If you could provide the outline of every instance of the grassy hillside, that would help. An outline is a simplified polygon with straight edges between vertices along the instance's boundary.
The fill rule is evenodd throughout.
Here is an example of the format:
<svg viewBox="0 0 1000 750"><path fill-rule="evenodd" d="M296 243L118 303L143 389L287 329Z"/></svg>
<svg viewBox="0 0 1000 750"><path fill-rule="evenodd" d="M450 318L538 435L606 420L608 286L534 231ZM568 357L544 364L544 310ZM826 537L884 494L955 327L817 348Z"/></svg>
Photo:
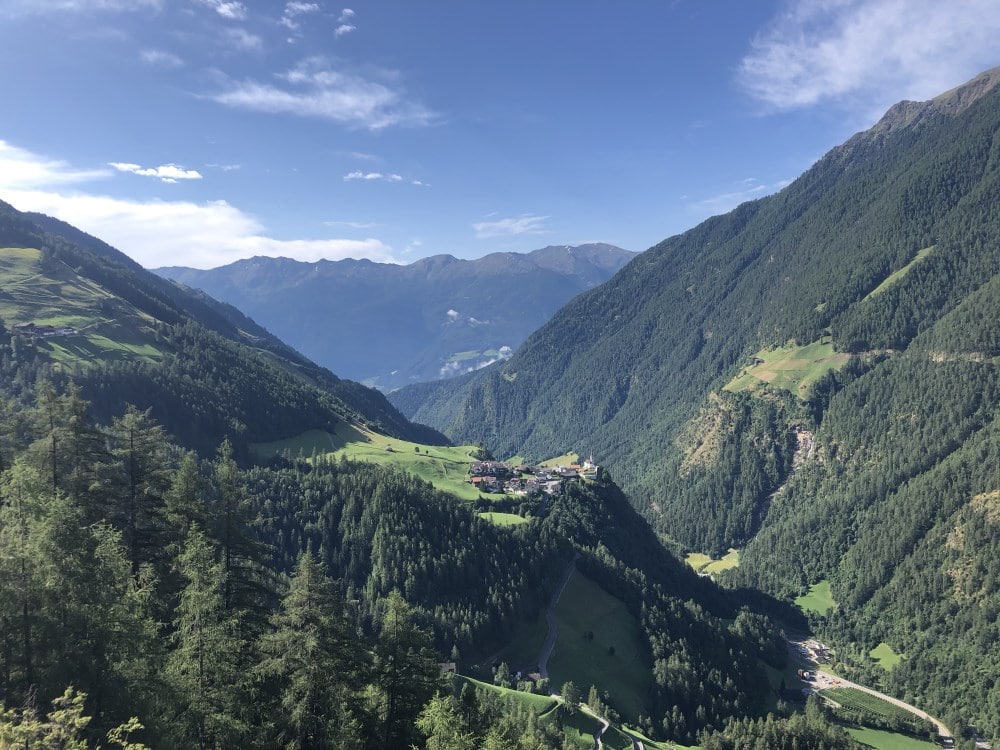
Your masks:
<svg viewBox="0 0 1000 750"><path fill-rule="evenodd" d="M315 452L321 454L330 454L337 459L342 457L400 468L421 478L441 490L468 501L480 498L480 492L467 482L475 446L436 446L389 437L342 421L332 431L312 430L288 439L252 444L252 450L261 458L289 453L293 458L301 454L307 458Z"/></svg>
<svg viewBox="0 0 1000 750"><path fill-rule="evenodd" d="M27 361L36 377L74 378L100 418L109 419L130 403L151 405L157 418L184 444L209 454L228 436L244 458L247 444L317 429L332 429L341 422L357 423L386 434L433 443L448 442L432 430L410 424L378 392L339 378L309 361L231 307L183 289L148 272L109 245L51 217L24 214L0 202L0 316L12 333L17 364Z"/></svg>
<svg viewBox="0 0 1000 750"><path fill-rule="evenodd" d="M830 336L805 346L788 345L760 351L751 356L751 364L746 367L732 380L724 386L724 390L735 392L754 389L762 384L788 391L805 400L818 380L829 372L839 370L851 359L849 354L835 351Z"/></svg>
<svg viewBox="0 0 1000 750"><path fill-rule="evenodd" d="M593 685L610 696L608 702L627 720L635 722L639 715L649 715L652 686L651 658L638 622L621 602L584 575L577 573L570 580L556 608L556 619L559 635L549 662L550 676L556 688L569 679L585 690Z"/></svg>
<svg viewBox="0 0 1000 750"><path fill-rule="evenodd" d="M153 327L155 319L127 303L123 303L100 285L78 274L70 267L60 264L43 267L41 250L33 248L0 248L0 316L11 329L22 323L73 329L72 333L38 340L35 348L63 366L70 369L79 362L106 362L136 359L152 362L161 362L165 353Z"/></svg>

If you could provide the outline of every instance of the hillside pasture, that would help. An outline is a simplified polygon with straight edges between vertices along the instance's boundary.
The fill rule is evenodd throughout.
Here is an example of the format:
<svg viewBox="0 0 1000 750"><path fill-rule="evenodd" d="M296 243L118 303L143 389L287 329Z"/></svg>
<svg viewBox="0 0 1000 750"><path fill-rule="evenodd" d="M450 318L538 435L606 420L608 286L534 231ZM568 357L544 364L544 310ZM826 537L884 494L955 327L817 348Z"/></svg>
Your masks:
<svg viewBox="0 0 1000 750"><path fill-rule="evenodd" d="M0 248L0 315L10 327L23 323L75 329L73 334L35 338L34 344L37 351L52 361L68 369L98 361L106 362L128 360L161 361L165 352L160 346L150 325L151 319L115 297L91 280L81 278L71 267L57 264L43 272L40 251L32 248Z"/></svg>
<svg viewBox="0 0 1000 750"><path fill-rule="evenodd" d="M822 615L826 615L829 611L837 606L832 594L829 581L824 579L811 586L808 593L795 599L794 603L802 610L808 612L813 612Z"/></svg>
<svg viewBox="0 0 1000 750"><path fill-rule="evenodd" d="M684 559L687 564L698 573L706 573L711 576L739 566L739 551L731 547L725 556L719 559L712 558L712 557L703 553L693 552L688 553Z"/></svg>
<svg viewBox="0 0 1000 750"><path fill-rule="evenodd" d="M893 650L891 646L885 642L881 642L875 648L870 651L870 655L885 671L892 671L900 662L905 656L905 654L897 653Z"/></svg>
<svg viewBox="0 0 1000 750"><path fill-rule="evenodd" d="M501 526L512 526L521 525L527 523L529 519L516 514L497 512L483 512L478 514L479 517Z"/></svg>
<svg viewBox="0 0 1000 750"><path fill-rule="evenodd" d="M915 266L935 249L935 246L930 246L919 251L913 259L903 267L892 273L867 295L864 299L868 299L882 293L887 289L906 275Z"/></svg>
<svg viewBox="0 0 1000 750"><path fill-rule="evenodd" d="M859 742L876 750L932 750L940 747L936 743L902 734L865 727L856 728L850 727L846 731Z"/></svg>
<svg viewBox="0 0 1000 750"><path fill-rule="evenodd" d="M802 347L792 344L771 349L760 350L751 359L752 364L748 365L732 380L724 386L724 390L735 392L753 390L765 384L791 392L801 398L805 398L813 384L828 372L841 369L849 360L850 354L834 352L831 338L825 337Z"/></svg>
<svg viewBox="0 0 1000 750"><path fill-rule="evenodd" d="M626 720L637 721L639 714L649 714L648 699L652 689L652 663L638 622L621 602L577 570L569 581L556 608L558 638L548 664L553 689L558 690L564 682L571 680L585 693L594 684L602 694L606 691L610 697L610 702Z"/></svg>
<svg viewBox="0 0 1000 750"><path fill-rule="evenodd" d="M314 430L286 439L254 444L250 447L261 458L282 454L287 448L294 457L301 451L307 459L314 449L321 454L328 454L339 460L343 456L350 460L364 461L398 468L418 476L441 490L468 501L480 498L480 492L467 482L473 446L430 446L389 437L343 422L332 432Z"/></svg>

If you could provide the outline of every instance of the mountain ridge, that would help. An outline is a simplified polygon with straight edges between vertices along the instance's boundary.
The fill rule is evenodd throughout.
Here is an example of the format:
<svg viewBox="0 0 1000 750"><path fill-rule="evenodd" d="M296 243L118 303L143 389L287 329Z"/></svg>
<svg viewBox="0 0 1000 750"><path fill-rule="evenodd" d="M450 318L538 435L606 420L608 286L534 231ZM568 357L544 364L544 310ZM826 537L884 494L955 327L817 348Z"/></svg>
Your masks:
<svg viewBox="0 0 1000 750"><path fill-rule="evenodd" d="M752 586L789 599L827 581L840 606L812 622L837 647L845 671L905 696L923 695L950 727L971 723L993 736L1000 734L1000 685L957 681L948 675L996 672L997 606L994 494L1000 485L997 321L1000 317L1000 90L995 69L926 105L897 105L881 123L837 146L780 193L741 205L647 251L608 283L575 299L526 341L510 360L461 379L406 388L389 396L407 415L435 425L453 437L484 441L500 453L527 457L572 447L610 467L634 502L658 529L687 549L716 553L743 547L740 567L727 575L734 585ZM882 641L908 656L891 674L874 664L868 655Z"/></svg>
<svg viewBox="0 0 1000 750"><path fill-rule="evenodd" d="M233 304L318 361L346 375L388 390L418 380L438 378L476 369L503 356L575 294L598 285L633 258L634 254L600 242L579 246L551 246L528 253L497 252L471 261L444 254L429 256L404 266L359 260L305 262L257 257L206 271L176 267L156 269L158 273Z"/></svg>

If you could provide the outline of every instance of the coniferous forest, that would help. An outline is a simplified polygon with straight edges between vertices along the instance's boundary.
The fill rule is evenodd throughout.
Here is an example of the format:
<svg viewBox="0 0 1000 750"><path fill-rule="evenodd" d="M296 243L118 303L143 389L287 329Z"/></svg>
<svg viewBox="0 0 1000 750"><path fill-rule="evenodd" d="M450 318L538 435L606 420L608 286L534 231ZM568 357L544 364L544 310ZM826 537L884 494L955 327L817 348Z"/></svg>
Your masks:
<svg viewBox="0 0 1000 750"><path fill-rule="evenodd" d="M931 102L896 105L878 125L835 149L779 194L742 205L640 255L606 284L571 301L508 361L461 378L384 395L319 368L230 306L151 275L112 248L66 224L0 204L0 306L18 322L0 321L0 748L563 748L593 746L581 723L599 716L647 737L717 750L862 747L842 726L857 723L850 706L831 707L788 686L789 636L811 631L832 644L839 675L917 703L955 729L1000 736L1000 595L996 580L1000 515L1000 89L996 72ZM515 525L493 524L467 504L399 468L287 451L264 459L252 445L317 430L330 435L345 425L428 445L478 441L482 451L534 461L562 451L595 452L604 464L594 481L570 480ZM578 573L635 621L637 709L601 688L518 675L498 656L527 625L545 623L566 571ZM675 553L721 554L737 549L739 565L710 578L686 566ZM880 726L926 737L932 730L911 716L880 719ZM54 306L73 333L55 336L32 321ZM792 604L817 586L830 594L824 607ZM781 372L773 363L790 351L807 362ZM871 657L879 647L898 657L891 670ZM543 713L530 710L525 695L552 703Z"/></svg>

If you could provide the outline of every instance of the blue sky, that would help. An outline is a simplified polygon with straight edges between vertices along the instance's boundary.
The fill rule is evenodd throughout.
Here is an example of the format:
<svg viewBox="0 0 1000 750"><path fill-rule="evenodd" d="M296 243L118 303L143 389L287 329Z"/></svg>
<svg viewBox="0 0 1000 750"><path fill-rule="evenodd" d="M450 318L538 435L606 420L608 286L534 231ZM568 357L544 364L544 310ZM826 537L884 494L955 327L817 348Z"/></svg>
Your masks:
<svg viewBox="0 0 1000 750"><path fill-rule="evenodd" d="M173 264L210 267L258 254L305 259L355 257L404 262L440 252L470 258L499 250L527 251L544 245L604 241L639 251L745 200L777 191L850 134L870 126L895 100L929 98L999 63L1000 4L993 0L681 0L505 2L385 0L0 0L0 197L21 209L51 213L109 241L148 267Z"/></svg>

